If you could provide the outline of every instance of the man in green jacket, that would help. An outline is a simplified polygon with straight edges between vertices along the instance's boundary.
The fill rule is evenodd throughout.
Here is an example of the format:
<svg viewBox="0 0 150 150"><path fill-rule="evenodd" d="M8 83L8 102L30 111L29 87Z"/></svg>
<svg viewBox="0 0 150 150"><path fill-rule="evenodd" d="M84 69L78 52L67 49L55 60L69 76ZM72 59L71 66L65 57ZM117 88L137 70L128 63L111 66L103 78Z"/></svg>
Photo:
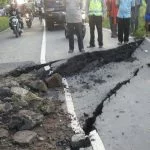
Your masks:
<svg viewBox="0 0 150 150"><path fill-rule="evenodd" d="M86 3L86 15L87 15L89 19L90 33L90 42L88 48L95 47L95 34L94 36L95 26L96 26L98 34L98 40L99 48L102 48L103 46L103 39L102 26L102 22L105 9L105 0L87 0Z"/></svg>

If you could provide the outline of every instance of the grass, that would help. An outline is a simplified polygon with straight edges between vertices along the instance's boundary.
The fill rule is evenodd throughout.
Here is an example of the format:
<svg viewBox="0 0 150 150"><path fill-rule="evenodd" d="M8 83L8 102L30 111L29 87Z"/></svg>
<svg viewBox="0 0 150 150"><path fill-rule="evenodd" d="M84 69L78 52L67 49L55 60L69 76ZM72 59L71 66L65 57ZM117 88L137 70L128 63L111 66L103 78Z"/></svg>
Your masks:
<svg viewBox="0 0 150 150"><path fill-rule="evenodd" d="M8 28L9 26L8 17L2 17L1 15L0 20L0 32Z"/></svg>
<svg viewBox="0 0 150 150"><path fill-rule="evenodd" d="M146 34L145 29L145 23L144 18L146 6L147 5L143 2L142 6L140 8L139 23L139 25L138 29L134 34L134 36L138 38L142 37ZM108 17L105 17L103 23L103 27L108 28L110 28L109 21Z"/></svg>
<svg viewBox="0 0 150 150"><path fill-rule="evenodd" d="M105 17L103 21L103 27L108 28L110 28L109 19L108 17Z"/></svg>
<svg viewBox="0 0 150 150"><path fill-rule="evenodd" d="M146 34L145 29L145 22L144 18L145 14L146 4L144 3L140 8L139 22L139 26L138 29L134 34L134 36L138 37L142 37Z"/></svg>

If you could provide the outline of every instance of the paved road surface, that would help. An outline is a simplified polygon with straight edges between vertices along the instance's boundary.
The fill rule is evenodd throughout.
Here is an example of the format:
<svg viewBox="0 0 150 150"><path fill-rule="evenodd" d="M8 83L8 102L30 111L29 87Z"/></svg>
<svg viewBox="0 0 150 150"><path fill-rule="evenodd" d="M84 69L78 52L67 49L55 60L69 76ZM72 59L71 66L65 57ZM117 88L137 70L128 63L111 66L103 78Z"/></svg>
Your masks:
<svg viewBox="0 0 150 150"><path fill-rule="evenodd" d="M114 94L110 99L110 101L105 103L102 116L97 118L96 122L96 126L97 130L101 137L104 144L106 150L149 150L150 148L150 88L150 68L145 64L150 63L150 51L149 49L150 45L150 41L145 41L144 45L135 52L134 55L138 60L131 62L113 63L106 65L95 72L88 73L83 76L68 78L68 82L71 87L74 91L72 93L76 114L80 121L81 125L84 121L85 117L84 113L89 115L87 116L91 116L96 107L111 89L119 82L121 82L131 77L131 83L125 85L117 92L116 97ZM10 30L0 33L0 73L6 72L18 66L28 63L40 63L41 51L41 47L43 35L43 31L44 27L39 23L38 19L34 19L33 25L31 29L25 28L23 35L19 38L15 38ZM64 58L68 58L79 54L77 46L77 40L75 43L75 52L72 54L68 54L68 42L64 35L64 30L59 27L57 27L55 31L49 32L51 31L46 32L46 62L60 59ZM103 50L107 50L109 48L113 48L117 46L117 39L110 38L110 32L104 29L104 46ZM84 40L85 46L85 50L91 52L97 50L101 50L97 47L93 49L87 49L86 47L89 41L89 31L87 25L87 32L86 36ZM77 82L84 79L90 85L90 89L83 89L83 83ZM91 77L96 79L100 79L105 82L101 84L97 84L93 85L93 80L92 82ZM137 76L132 78L133 73L136 68L141 68ZM143 68L139 67L143 66Z"/></svg>
<svg viewBox="0 0 150 150"><path fill-rule="evenodd" d="M42 24L41 26L39 21L36 17L33 22L33 25L31 29L26 28L25 26L24 32L20 38L15 38L10 29L5 32L0 33L0 46L1 44L0 53L0 67L1 73L22 64L30 62L39 63L40 63L41 51L41 47L43 35L43 26ZM72 54L68 54L68 41L65 37L63 28L59 27L56 27L56 30L51 32L49 31L46 32L46 62L51 61L63 58L73 57L72 56L80 54L78 51L77 44L77 40L75 40L75 52ZM110 38L110 34L108 31L104 31L104 48L109 48L117 46L117 41L116 39L112 39ZM89 29L87 25L87 32L86 36L84 40L85 46L85 50L87 51L91 51L98 50L98 48L90 49L86 49L87 46L89 41ZM109 41L112 40L111 42Z"/></svg>

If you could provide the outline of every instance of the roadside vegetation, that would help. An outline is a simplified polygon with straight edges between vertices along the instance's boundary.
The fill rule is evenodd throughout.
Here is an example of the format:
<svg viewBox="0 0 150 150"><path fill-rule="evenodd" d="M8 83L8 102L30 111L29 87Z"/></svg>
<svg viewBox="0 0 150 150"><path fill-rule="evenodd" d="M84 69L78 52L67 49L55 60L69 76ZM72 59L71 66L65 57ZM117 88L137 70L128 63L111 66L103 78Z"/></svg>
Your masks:
<svg viewBox="0 0 150 150"><path fill-rule="evenodd" d="M146 6L145 2L143 2L142 6L140 8L139 21L139 25L138 30L134 33L134 37L135 35L138 39L139 38L144 36L146 32L145 31L145 23L144 19ZM108 28L110 28L108 16L107 18L106 16L103 22L103 27Z"/></svg>
<svg viewBox="0 0 150 150"><path fill-rule="evenodd" d="M8 28L9 27L8 18L7 16L2 16L4 15L0 14L0 32ZM9 1L7 0L0 0L0 9L5 8Z"/></svg>
<svg viewBox="0 0 150 150"><path fill-rule="evenodd" d="M146 5L143 1L143 4L140 9L139 20L139 25L138 29L134 34L134 36L138 37L142 37L146 34L145 29L145 22L144 17L145 15Z"/></svg>
<svg viewBox="0 0 150 150"><path fill-rule="evenodd" d="M0 32L8 28L9 24L8 21L8 17L1 16L0 19Z"/></svg>

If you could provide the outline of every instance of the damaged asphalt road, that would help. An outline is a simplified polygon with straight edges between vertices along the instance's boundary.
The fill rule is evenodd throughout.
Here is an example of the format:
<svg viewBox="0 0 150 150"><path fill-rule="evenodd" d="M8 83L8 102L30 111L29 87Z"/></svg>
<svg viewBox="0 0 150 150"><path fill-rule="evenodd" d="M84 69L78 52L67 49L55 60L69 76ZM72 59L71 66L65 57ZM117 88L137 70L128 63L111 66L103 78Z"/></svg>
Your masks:
<svg viewBox="0 0 150 150"><path fill-rule="evenodd" d="M146 40L138 47L137 43L131 43L131 45L125 45L109 51L105 52L99 52L87 53L70 59L65 63L58 67L57 67L55 71L66 77L70 87L70 92L71 92L76 113L81 125L87 135L88 133L94 129L97 130L102 140L106 150L126 150L131 149L142 150L149 150L150 144L149 140L150 138L150 133L149 129L150 123L150 109L149 111L150 105L150 75L149 77L150 71L149 65L150 57L150 51L146 49L148 49L150 45L148 41Z"/></svg>
<svg viewBox="0 0 150 150"><path fill-rule="evenodd" d="M47 64L52 66L54 73L59 73L61 76L66 78L68 82L72 96L75 110L81 126L87 135L94 129L96 129L102 140L106 150L135 150L149 150L150 144L149 140L150 138L150 129L149 131L150 123L150 83L150 51L146 51L150 45L149 41L138 40L138 41L113 49L106 51L98 51L90 53L85 53L66 60L62 60L59 62L51 62ZM49 133L54 134L56 133L51 132L52 126L49 127L50 124L56 122L57 115L64 120L60 122L58 128L52 128L59 132L52 141L46 133L45 130L37 127L34 131L41 135L39 140L44 144L41 146L51 146L55 149L63 149L70 146L70 137L73 135L68 125L70 121L63 115L66 113L61 113L61 109L58 109L56 116L52 117L47 123L43 122L47 128L49 128ZM49 72L45 72L43 69L43 65L30 65L32 66L27 66L22 69L20 68L14 70L0 77L9 78L10 74L14 78L19 78L25 74L36 73L36 77L46 83L45 77L47 78ZM55 102L55 100L61 99L64 103L65 101L63 96L58 96L61 92L57 93L58 90L52 89L48 93L49 98L53 101L54 105L62 107L59 101ZM59 133L61 136L57 143L56 138L59 137ZM67 129L68 131L64 136L62 135ZM29 150L35 145L31 144ZM39 98L44 95L39 94ZM64 126L61 128L61 122ZM29 85L29 89L33 90ZM38 144L34 143L38 148ZM83 148L86 150L91 148ZM20 86L25 85L20 83ZM4 146L7 143L3 142ZM8 128L4 126L6 130ZM42 134L43 130L45 134ZM67 138L67 141L63 140ZM31 110L36 111L32 108Z"/></svg>

